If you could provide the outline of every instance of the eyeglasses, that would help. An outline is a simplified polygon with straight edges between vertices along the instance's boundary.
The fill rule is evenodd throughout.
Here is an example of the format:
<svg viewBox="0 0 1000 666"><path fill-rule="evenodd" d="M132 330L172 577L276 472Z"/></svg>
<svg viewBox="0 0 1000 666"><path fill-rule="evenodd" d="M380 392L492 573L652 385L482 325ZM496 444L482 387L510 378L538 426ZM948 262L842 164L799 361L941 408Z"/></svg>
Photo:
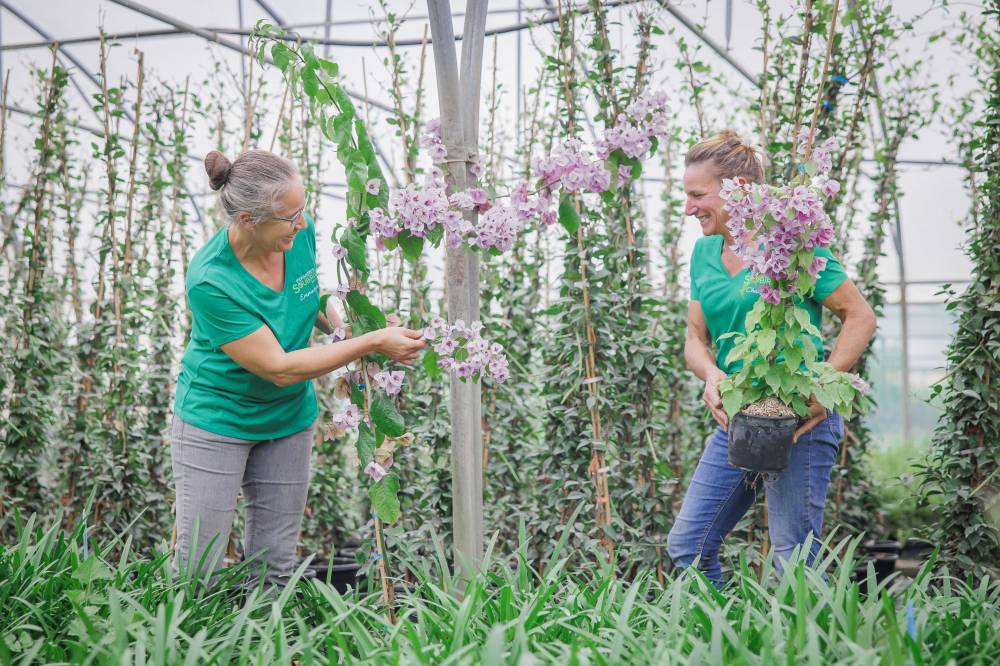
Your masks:
<svg viewBox="0 0 1000 666"><path fill-rule="evenodd" d="M304 212L305 206L304 206L295 213L289 217L273 216L273 219L283 221L293 225L297 222L300 217Z"/></svg>

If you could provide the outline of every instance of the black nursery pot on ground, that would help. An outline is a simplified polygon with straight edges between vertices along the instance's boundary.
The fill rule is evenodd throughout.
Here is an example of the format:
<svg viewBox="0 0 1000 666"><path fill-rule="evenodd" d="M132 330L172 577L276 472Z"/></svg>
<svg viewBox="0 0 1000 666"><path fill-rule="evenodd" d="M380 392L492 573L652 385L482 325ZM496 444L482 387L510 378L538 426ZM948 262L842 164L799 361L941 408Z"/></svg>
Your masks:
<svg viewBox="0 0 1000 666"><path fill-rule="evenodd" d="M753 416L738 412L730 421L728 431L728 452L729 462L736 467L753 472L781 472L787 467L793 443L793 436L799 421L798 416Z"/></svg>

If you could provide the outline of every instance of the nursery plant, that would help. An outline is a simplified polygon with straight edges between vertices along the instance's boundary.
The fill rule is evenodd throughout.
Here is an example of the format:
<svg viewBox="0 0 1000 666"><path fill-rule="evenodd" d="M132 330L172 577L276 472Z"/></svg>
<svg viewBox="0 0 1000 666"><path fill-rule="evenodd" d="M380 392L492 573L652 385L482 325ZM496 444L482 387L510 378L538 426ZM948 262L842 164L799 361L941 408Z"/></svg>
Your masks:
<svg viewBox="0 0 1000 666"><path fill-rule="evenodd" d="M720 193L730 217L726 225L733 236L733 250L746 264L751 277L743 289L755 289L759 298L745 318L745 333L734 332L721 336L732 344L726 363L739 363L737 371L719 384L725 411L733 418L739 414L790 418L793 431L796 417L805 417L813 400L849 419L855 408L857 394L868 389L858 376L839 371L827 362L816 360L823 346L818 319L802 305L814 292L817 277L829 261L827 248L833 240L833 226L823 207L823 198L835 196L840 184L826 176L832 165L831 154L835 142L830 138L813 150L811 130L805 127L799 137L799 153L806 158L799 166L797 176L787 184L748 183L743 179L725 179Z"/></svg>

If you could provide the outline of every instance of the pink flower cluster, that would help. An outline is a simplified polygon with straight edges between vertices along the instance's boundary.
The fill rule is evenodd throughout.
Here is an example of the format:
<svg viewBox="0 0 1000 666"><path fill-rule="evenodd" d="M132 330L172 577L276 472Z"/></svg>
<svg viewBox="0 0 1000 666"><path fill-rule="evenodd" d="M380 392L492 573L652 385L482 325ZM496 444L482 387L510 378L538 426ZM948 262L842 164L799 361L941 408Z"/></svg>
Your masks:
<svg viewBox="0 0 1000 666"><path fill-rule="evenodd" d="M475 210L478 212L484 212L492 206L487 192L481 188L471 188L461 192L456 192L449 197L450 204L456 208L463 210Z"/></svg>
<svg viewBox="0 0 1000 666"><path fill-rule="evenodd" d="M389 395L398 395L401 389L404 376L403 371L379 371L374 374L373 379L374 383L385 391Z"/></svg>
<svg viewBox="0 0 1000 666"><path fill-rule="evenodd" d="M424 133L421 138L420 143L421 147L427 149L432 160L437 161L443 160L447 155L447 150L443 142L441 135L441 124L440 119L434 119L427 122Z"/></svg>
<svg viewBox="0 0 1000 666"><path fill-rule="evenodd" d="M530 181L521 181L512 189L510 205L501 205L491 199L485 190L475 187L447 196L447 188L442 171L435 166L429 171L423 189L410 185L390 196L391 213L381 208L369 210L369 227L379 249L385 249L385 239L395 238L403 229L421 239L440 225L444 230L449 247L456 248L464 243L480 249L506 251L512 248L526 220L537 218L543 225L551 225L559 219L555 207L559 191L601 193L610 189L613 178L605 162L616 149L631 159L645 158L652 146L652 140L668 133L667 95L661 91L648 91L632 102L597 144L596 158L587 152L579 139L571 138L556 147L550 155L535 160L532 166L537 184L534 188ZM436 162L445 159L447 151L442 140L440 119L427 122L420 144ZM632 179L631 166L620 165L615 174L620 185ZM477 224L465 218L461 211L477 211L480 215ZM469 167L475 177L483 172L478 161ZM335 255L340 259L347 251L336 248ZM376 182L373 193L378 193Z"/></svg>
<svg viewBox="0 0 1000 666"><path fill-rule="evenodd" d="M459 247L464 242L473 247L503 251L511 249L522 226L515 210L491 201L486 191L480 188L472 188L447 196L442 172L435 167L427 176L423 190L412 184L390 196L393 217L380 208L369 210L370 230L375 237L379 246L384 248L382 239L395 237L404 229L414 236L423 237L439 225L443 227L449 247ZM462 215L462 210L475 210L481 213L477 225Z"/></svg>
<svg viewBox="0 0 1000 666"><path fill-rule="evenodd" d="M631 103L624 113L619 116L615 125L606 131L603 138L597 142L597 154L599 158L606 159L616 150L620 150L628 157L634 159L643 159L652 147L651 139L665 136L669 131L668 114L670 110L666 93L662 91L647 91Z"/></svg>
<svg viewBox="0 0 1000 666"><path fill-rule="evenodd" d="M344 411L334 416L332 420L332 425L339 430L349 430L359 426L361 415L359 408L352 403L347 405Z"/></svg>
<svg viewBox="0 0 1000 666"><path fill-rule="evenodd" d="M595 160L583 151L583 143L578 139L570 138L554 149L550 157L536 159L533 164L534 175L541 180L543 187L551 190L560 187L565 191L576 192L583 190L597 193L605 191L610 187L611 175L604 165L602 160Z"/></svg>
<svg viewBox="0 0 1000 666"><path fill-rule="evenodd" d="M413 236L423 238L437 226L451 222L460 217L460 213L451 210L443 179L437 178L433 174L427 178L423 190L412 184L393 193L389 199L395 215L390 218L383 209L376 208L369 211L370 232L381 238L393 238L404 228Z"/></svg>
<svg viewBox="0 0 1000 666"><path fill-rule="evenodd" d="M439 356L437 363L439 368L453 373L462 379L488 376L498 383L504 382L510 375L507 357L501 345L496 343L491 344L481 336L482 324L477 321L467 325L461 319L451 325L438 316L424 330L424 339L433 342L433 349Z"/></svg>
<svg viewBox="0 0 1000 666"><path fill-rule="evenodd" d="M753 275L768 277L770 282L758 288L761 298L774 305L794 291L800 271L806 271L814 281L826 266L826 258L813 256L814 248L829 246L834 236L834 228L823 208L822 196L834 197L840 185L823 177L830 165L829 154L834 145L829 139L823 146L820 158L816 165L820 175L809 184L775 186L742 182L736 179L724 179L720 194L730 215L727 225L734 239L734 252L748 264ZM798 252L808 251L809 265L800 265Z"/></svg>

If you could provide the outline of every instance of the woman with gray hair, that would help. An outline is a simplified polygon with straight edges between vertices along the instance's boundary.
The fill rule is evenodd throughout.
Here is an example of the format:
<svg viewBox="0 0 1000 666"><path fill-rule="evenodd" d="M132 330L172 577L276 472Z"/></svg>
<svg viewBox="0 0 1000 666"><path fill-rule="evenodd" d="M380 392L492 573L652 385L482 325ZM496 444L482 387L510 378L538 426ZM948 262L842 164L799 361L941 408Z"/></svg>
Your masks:
<svg viewBox="0 0 1000 666"><path fill-rule="evenodd" d="M269 582L280 584L296 567L296 549L308 489L310 455L318 409L312 380L370 353L380 352L397 361L410 364L424 344L419 331L394 326L323 346L307 346L314 325L328 332L345 324L332 307L320 314L314 221L306 210L305 189L293 163L268 151L250 150L231 162L216 150L205 156L206 171L228 221L194 256L186 273L186 295L192 315L191 337L180 366L171 431L171 453L176 492L176 540L174 569L213 571L219 567L229 535L241 486L246 502L245 553L256 557Z"/></svg>

